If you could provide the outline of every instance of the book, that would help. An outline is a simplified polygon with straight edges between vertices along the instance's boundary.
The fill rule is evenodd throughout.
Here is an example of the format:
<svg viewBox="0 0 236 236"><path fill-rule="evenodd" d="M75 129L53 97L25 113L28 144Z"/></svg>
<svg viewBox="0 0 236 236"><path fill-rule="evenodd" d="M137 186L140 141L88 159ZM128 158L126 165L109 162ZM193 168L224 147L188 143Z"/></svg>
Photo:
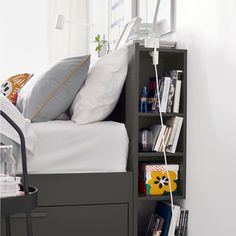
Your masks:
<svg viewBox="0 0 236 236"><path fill-rule="evenodd" d="M154 151L157 151L158 153L161 144L162 138L163 140L163 136L164 134L166 129L166 125L162 125L164 126L161 126L161 129L156 141L154 149Z"/></svg>
<svg viewBox="0 0 236 236"><path fill-rule="evenodd" d="M158 231L159 225L160 225L161 217L155 214L152 214L150 219L148 227L145 235L148 236L153 236L156 231Z"/></svg>
<svg viewBox="0 0 236 236"><path fill-rule="evenodd" d="M159 95L160 101L158 101L158 96L156 92L155 96L156 94L156 101L157 101L155 109L156 112L160 112L160 106L163 94L164 88L165 77L161 77L158 81Z"/></svg>
<svg viewBox="0 0 236 236"><path fill-rule="evenodd" d="M164 224L165 221L162 217L158 216L159 220L159 223L158 228L155 228L153 233L152 236L161 236L162 232L162 231Z"/></svg>
<svg viewBox="0 0 236 236"><path fill-rule="evenodd" d="M167 141L168 143L169 136L171 132L171 128L170 127L166 127L166 130L164 136L164 143L162 139L162 141L159 149L159 152L163 152L164 150L164 144L166 147Z"/></svg>
<svg viewBox="0 0 236 236"><path fill-rule="evenodd" d="M171 79L170 77L164 77L163 91L162 92L160 100L161 98L161 104L160 108L161 112L166 112L167 110L167 106L169 91L170 87Z"/></svg>
<svg viewBox="0 0 236 236"><path fill-rule="evenodd" d="M183 71L181 70L172 70L168 73L171 77L172 78L178 80L176 79L181 80L182 80Z"/></svg>
<svg viewBox="0 0 236 236"><path fill-rule="evenodd" d="M182 209L183 213L182 212L183 216L182 214L182 219L180 227L180 236L183 236L184 227L185 221L185 214L186 210L184 209Z"/></svg>
<svg viewBox="0 0 236 236"><path fill-rule="evenodd" d="M169 151L172 153L175 153L176 151L177 146L181 130L183 122L183 117L179 117L177 126L175 134L173 143L172 147Z"/></svg>
<svg viewBox="0 0 236 236"><path fill-rule="evenodd" d="M171 127L171 132L168 142L166 146L166 151L171 152L174 141L175 135L178 125L179 117L177 116L175 117L174 117L167 121L166 124Z"/></svg>
<svg viewBox="0 0 236 236"><path fill-rule="evenodd" d="M181 206L175 205L173 207L173 214L171 220L169 229L168 236L173 236L173 231L174 233L177 225L178 218L180 213L181 208L179 207Z"/></svg>
<svg viewBox="0 0 236 236"><path fill-rule="evenodd" d="M183 208L182 210L181 208L179 217L178 222L176 227L175 234L177 236L181 236L182 232L182 228L184 219L185 210Z"/></svg>
<svg viewBox="0 0 236 236"><path fill-rule="evenodd" d="M163 218L159 216L158 216L160 220L160 222L157 230L161 235L165 221L164 218Z"/></svg>
<svg viewBox="0 0 236 236"><path fill-rule="evenodd" d="M160 132L161 130L161 125L153 125L149 127L149 128L152 133L153 139L153 144L152 149L154 152L154 150L156 143L157 140Z"/></svg>
<svg viewBox="0 0 236 236"><path fill-rule="evenodd" d="M187 227L188 219L189 211L185 209L181 208L181 210L179 220L176 228L175 235L178 236L186 236L187 234Z"/></svg>
<svg viewBox="0 0 236 236"><path fill-rule="evenodd" d="M173 108L174 100L174 96L175 92L176 82L177 80L173 78L171 78L171 81L169 91L167 106L167 111L165 112L170 113L171 113Z"/></svg>
<svg viewBox="0 0 236 236"><path fill-rule="evenodd" d="M172 215L172 210L170 205L166 203L161 201L162 202L157 202L155 210L155 214L159 215L161 217L165 220L162 231L161 236L168 236L169 229L171 221Z"/></svg>
<svg viewBox="0 0 236 236"><path fill-rule="evenodd" d="M164 145L165 140L167 135L168 129L168 127L166 127L164 134L164 140L162 137L160 145L158 152L161 152Z"/></svg>
<svg viewBox="0 0 236 236"><path fill-rule="evenodd" d="M0 198L6 197L17 196L21 194L20 190L20 186L19 185L21 182L21 177L13 177L5 175L0 175Z"/></svg>
<svg viewBox="0 0 236 236"><path fill-rule="evenodd" d="M188 217L189 211L187 210L185 210L184 219L183 220L183 224L182 235L185 236L187 235L187 227Z"/></svg>
<svg viewBox="0 0 236 236"><path fill-rule="evenodd" d="M168 142L170 135L172 131L172 128L170 127L168 127L168 131L166 136L165 139L165 148L166 150L166 146ZM164 144L161 151L162 152L164 152Z"/></svg>
<svg viewBox="0 0 236 236"><path fill-rule="evenodd" d="M173 108L173 113L179 113L180 96L181 94L181 87L182 81L180 80L176 80L175 91L174 97Z"/></svg>

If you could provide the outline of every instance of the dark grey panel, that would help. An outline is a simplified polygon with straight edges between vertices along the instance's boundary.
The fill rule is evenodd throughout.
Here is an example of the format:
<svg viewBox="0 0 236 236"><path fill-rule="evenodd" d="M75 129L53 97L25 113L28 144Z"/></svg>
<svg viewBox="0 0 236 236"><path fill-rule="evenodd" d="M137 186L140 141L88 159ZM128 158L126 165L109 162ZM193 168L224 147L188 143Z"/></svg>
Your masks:
<svg viewBox="0 0 236 236"><path fill-rule="evenodd" d="M37 187L39 191L38 197L39 201L39 206L70 205L96 204L111 203L123 203L127 202L132 201L132 187L133 179L132 172L125 172L123 173L94 173L72 174L53 174L31 175L29 176L30 184Z"/></svg>
<svg viewBox="0 0 236 236"><path fill-rule="evenodd" d="M101 236L128 236L128 204L116 204L114 205L101 205L79 206L55 207L44 207L36 209L32 214L34 234L34 236L66 236L64 235L73 236L92 236L96 235ZM12 236L23 236L27 235L26 232L25 220L24 215L17 215L12 217Z"/></svg>

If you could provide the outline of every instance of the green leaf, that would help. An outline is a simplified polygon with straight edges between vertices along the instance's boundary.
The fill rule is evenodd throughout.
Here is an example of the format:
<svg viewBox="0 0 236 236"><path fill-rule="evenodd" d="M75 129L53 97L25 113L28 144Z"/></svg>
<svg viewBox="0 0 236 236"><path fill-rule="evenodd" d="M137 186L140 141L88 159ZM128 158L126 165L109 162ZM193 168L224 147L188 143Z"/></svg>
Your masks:
<svg viewBox="0 0 236 236"><path fill-rule="evenodd" d="M95 50L96 51L100 52L102 47L101 45L98 45Z"/></svg>
<svg viewBox="0 0 236 236"><path fill-rule="evenodd" d="M99 42L100 40L100 35L98 34L95 38L95 42Z"/></svg>

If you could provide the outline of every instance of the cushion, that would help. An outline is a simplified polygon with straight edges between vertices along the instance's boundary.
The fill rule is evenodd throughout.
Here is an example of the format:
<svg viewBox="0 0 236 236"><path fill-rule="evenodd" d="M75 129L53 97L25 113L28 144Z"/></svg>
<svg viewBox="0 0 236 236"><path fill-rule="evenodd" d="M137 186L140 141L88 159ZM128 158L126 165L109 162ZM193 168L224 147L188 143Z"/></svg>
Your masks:
<svg viewBox="0 0 236 236"><path fill-rule="evenodd" d="M23 74L18 74L11 77L7 79L1 84L0 93L7 97L13 104L15 104L17 99L18 94L21 89L29 79L34 75L26 73L25 73Z"/></svg>
<svg viewBox="0 0 236 236"><path fill-rule="evenodd" d="M43 122L55 119L68 109L85 80L88 71L90 60L90 56L84 56L80 57L74 57L65 59L59 62L52 66L42 74L34 78L27 83L20 92L17 99L17 108L23 113L24 117L28 118L33 122Z"/></svg>
<svg viewBox="0 0 236 236"><path fill-rule="evenodd" d="M128 49L129 48L125 47L105 56L98 60L94 66L90 70L88 74L85 82L83 86L77 95L70 109L71 119L79 124L84 124L88 123L102 120L109 116L115 107L119 99L125 80L127 74L128 62Z"/></svg>
<svg viewBox="0 0 236 236"><path fill-rule="evenodd" d="M24 135L26 143L27 154L28 154L32 155L36 146L37 138L37 137L31 125L29 120L25 119L18 109L4 96L0 94L0 98L1 110L7 114L19 127L22 131ZM0 115L0 120L1 128L0 132L1 136L1 141L5 144L13 144L12 142L13 142L19 145L20 143L20 139L18 134L12 126L1 116ZM12 140L11 143L5 143L4 141L8 139Z"/></svg>

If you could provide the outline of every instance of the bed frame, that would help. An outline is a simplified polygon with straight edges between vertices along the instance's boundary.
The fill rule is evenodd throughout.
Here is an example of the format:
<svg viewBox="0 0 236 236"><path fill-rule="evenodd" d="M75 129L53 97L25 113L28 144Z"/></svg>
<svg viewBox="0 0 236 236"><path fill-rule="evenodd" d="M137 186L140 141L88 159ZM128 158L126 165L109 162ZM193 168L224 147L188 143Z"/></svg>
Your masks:
<svg viewBox="0 0 236 236"><path fill-rule="evenodd" d="M35 174L29 176L30 184L39 188L39 203L38 207L32 214L34 236L66 236L92 236L96 235L101 236L133 236L133 219L134 209L133 194L134 190L133 175L134 164L133 139L137 138L133 129L132 118L131 120L133 110L137 102L132 94L132 89L137 81L137 71L132 65L135 55L136 44L129 47L129 69L127 79L118 103L115 109L111 115L107 120L111 120L125 123L130 139L129 156L128 161L127 172L121 173L93 173L71 174ZM16 215L12 221L12 236L26 236L26 228L24 219L25 215Z"/></svg>

